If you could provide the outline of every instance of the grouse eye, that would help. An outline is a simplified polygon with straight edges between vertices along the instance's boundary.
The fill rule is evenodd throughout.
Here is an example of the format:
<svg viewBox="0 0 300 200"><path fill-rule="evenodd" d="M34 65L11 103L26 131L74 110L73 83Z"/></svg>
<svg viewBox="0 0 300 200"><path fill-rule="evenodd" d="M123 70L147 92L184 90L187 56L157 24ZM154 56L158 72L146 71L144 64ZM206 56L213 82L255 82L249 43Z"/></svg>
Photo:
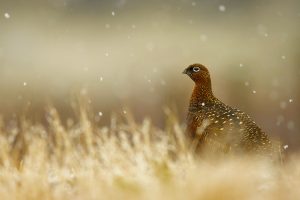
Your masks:
<svg viewBox="0 0 300 200"><path fill-rule="evenodd" d="M193 72L199 72L200 70L200 68L198 67L193 67Z"/></svg>

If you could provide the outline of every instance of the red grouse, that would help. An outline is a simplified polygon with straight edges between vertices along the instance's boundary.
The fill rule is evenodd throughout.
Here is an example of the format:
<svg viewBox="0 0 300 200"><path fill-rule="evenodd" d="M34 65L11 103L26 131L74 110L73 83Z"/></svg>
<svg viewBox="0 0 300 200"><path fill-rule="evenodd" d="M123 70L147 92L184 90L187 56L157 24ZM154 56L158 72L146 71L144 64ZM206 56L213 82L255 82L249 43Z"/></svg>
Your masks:
<svg viewBox="0 0 300 200"><path fill-rule="evenodd" d="M205 147L211 152L251 152L255 154L264 152L270 154L273 148L272 144L268 137L247 114L239 110L226 105L214 96L212 90L210 74L207 68L200 64L193 64L185 69L183 73L188 75L195 83L194 89L190 101L187 119L187 133L192 142L193 149L197 151Z"/></svg>

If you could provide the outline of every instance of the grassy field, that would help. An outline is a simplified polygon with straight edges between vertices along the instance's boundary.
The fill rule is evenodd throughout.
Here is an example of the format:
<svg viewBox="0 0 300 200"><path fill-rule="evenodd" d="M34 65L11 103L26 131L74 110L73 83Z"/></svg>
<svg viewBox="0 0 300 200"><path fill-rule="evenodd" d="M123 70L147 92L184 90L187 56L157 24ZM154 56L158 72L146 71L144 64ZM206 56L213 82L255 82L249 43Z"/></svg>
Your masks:
<svg viewBox="0 0 300 200"><path fill-rule="evenodd" d="M300 199L300 89L300 25L300 0L283 1L193 0L45 0L0 0L0 200L42 200L155 199L256 200ZM227 105L244 111L273 139L281 141L289 153L281 165L256 158L231 156L216 159L207 154L197 158L190 152L191 146L186 144L184 134L185 127L184 122L194 82L181 72L192 63L201 63L209 68L215 96ZM173 109L162 109L165 105Z"/></svg>
<svg viewBox="0 0 300 200"><path fill-rule="evenodd" d="M112 116L110 125L101 126L89 118L89 111L82 107L78 109L78 119L70 119L65 122L61 121L58 113L53 107L49 107L45 113L47 124L32 123L24 119L0 123L0 199L7 200L14 199L18 200L83 199L87 200L98 199L235 199L300 199L300 159L293 155L281 166L274 165L266 161L247 158L229 158L218 160L207 160L195 159L189 152L183 137L183 128L169 109L165 109L166 117L166 127L162 130L152 125L151 120L146 118L142 123L137 123L129 112L118 115Z"/></svg>

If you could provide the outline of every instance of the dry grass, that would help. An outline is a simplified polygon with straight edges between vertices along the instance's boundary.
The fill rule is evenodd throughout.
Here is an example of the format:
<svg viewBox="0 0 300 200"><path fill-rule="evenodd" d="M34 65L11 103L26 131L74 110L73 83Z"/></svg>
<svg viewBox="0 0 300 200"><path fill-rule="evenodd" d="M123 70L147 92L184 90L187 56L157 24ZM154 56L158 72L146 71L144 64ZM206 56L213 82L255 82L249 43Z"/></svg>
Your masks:
<svg viewBox="0 0 300 200"><path fill-rule="evenodd" d="M251 160L247 158L229 158L225 160L213 161L196 160L188 151L184 141L182 128L174 116L170 111L166 110L166 126L164 130L157 128L151 124L151 120L146 119L140 124L135 122L129 113L125 114L126 118L122 120L116 117L112 117L110 125L101 127L88 118L89 112L82 108L78 114L79 120L69 120L64 126L55 108L49 108L47 112L47 126L39 124L32 124L24 119L18 123L14 122L0 124L0 199L6 200L15 199L37 200L58 199L64 200L71 199L166 199L249 199L300 199L300 193L298 189L300 185L300 159L291 159L282 166L276 166L266 161Z"/></svg>

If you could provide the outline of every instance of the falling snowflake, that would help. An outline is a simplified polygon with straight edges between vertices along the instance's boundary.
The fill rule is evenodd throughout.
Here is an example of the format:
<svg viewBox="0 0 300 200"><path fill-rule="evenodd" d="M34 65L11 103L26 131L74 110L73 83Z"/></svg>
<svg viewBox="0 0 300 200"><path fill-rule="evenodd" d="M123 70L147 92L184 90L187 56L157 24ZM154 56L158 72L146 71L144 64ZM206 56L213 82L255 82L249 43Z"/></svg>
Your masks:
<svg viewBox="0 0 300 200"><path fill-rule="evenodd" d="M200 36L200 40L203 42L207 41L207 35L203 34Z"/></svg>
<svg viewBox="0 0 300 200"><path fill-rule="evenodd" d="M86 88L82 88L80 92L81 95L84 96L87 94L87 89Z"/></svg>
<svg viewBox="0 0 300 200"><path fill-rule="evenodd" d="M243 67L244 66L241 62L239 65L239 67Z"/></svg>
<svg viewBox="0 0 300 200"><path fill-rule="evenodd" d="M115 16L115 12L113 10L111 14L113 15L111 16Z"/></svg>
<svg viewBox="0 0 300 200"><path fill-rule="evenodd" d="M284 147L285 151L288 147L288 145L284 145L283 149Z"/></svg>
<svg viewBox="0 0 300 200"><path fill-rule="evenodd" d="M288 104L284 101L280 102L280 107L281 109L285 109L287 105Z"/></svg>
<svg viewBox="0 0 300 200"><path fill-rule="evenodd" d="M191 19L189 19L188 22L189 24L193 24L195 22Z"/></svg>
<svg viewBox="0 0 300 200"><path fill-rule="evenodd" d="M258 92L255 90L253 90L252 93L255 94Z"/></svg>
<svg viewBox="0 0 300 200"><path fill-rule="evenodd" d="M103 116L103 114L101 111L99 112L98 113L99 116Z"/></svg>
<svg viewBox="0 0 300 200"><path fill-rule="evenodd" d="M103 81L103 77L101 76L99 80L102 82Z"/></svg>
<svg viewBox="0 0 300 200"><path fill-rule="evenodd" d="M165 80L161 80L160 83L161 85L165 86L166 85L166 81Z"/></svg>
<svg viewBox="0 0 300 200"><path fill-rule="evenodd" d="M103 54L107 57L109 56L109 53L107 53Z"/></svg>
<svg viewBox="0 0 300 200"><path fill-rule="evenodd" d="M151 52L153 51L155 45L151 42L150 42L146 44L146 49Z"/></svg>
<svg viewBox="0 0 300 200"><path fill-rule="evenodd" d="M125 110L122 111L124 112L122 113L127 114L127 111Z"/></svg>
<svg viewBox="0 0 300 200"><path fill-rule="evenodd" d="M286 58L287 57L283 55L282 54L281 59L285 60Z"/></svg>
<svg viewBox="0 0 300 200"><path fill-rule="evenodd" d="M7 20L8 19L10 18L10 14L9 13L5 13L4 16Z"/></svg>
<svg viewBox="0 0 300 200"><path fill-rule="evenodd" d="M293 99L289 99L289 102L292 103L293 101Z"/></svg>
<svg viewBox="0 0 300 200"><path fill-rule="evenodd" d="M23 82L23 86L27 86L27 82Z"/></svg>
<svg viewBox="0 0 300 200"><path fill-rule="evenodd" d="M224 12L226 11L226 7L223 5L219 5L219 11Z"/></svg>

